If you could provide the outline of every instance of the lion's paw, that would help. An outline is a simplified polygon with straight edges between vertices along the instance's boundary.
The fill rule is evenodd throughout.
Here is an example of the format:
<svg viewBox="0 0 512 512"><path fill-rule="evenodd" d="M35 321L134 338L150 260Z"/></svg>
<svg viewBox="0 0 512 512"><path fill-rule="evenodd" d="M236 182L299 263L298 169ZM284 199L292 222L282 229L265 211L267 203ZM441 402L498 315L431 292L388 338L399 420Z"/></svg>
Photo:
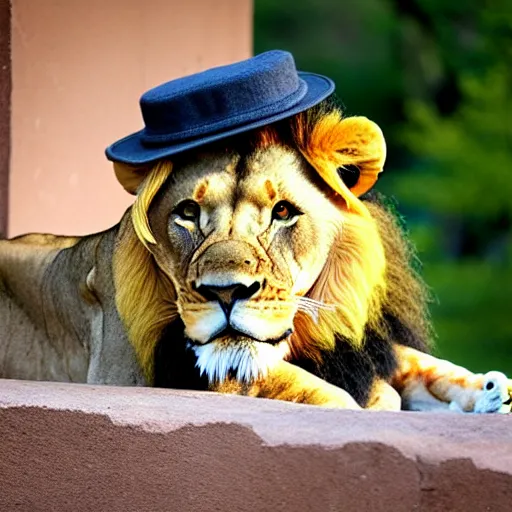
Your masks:
<svg viewBox="0 0 512 512"><path fill-rule="evenodd" d="M512 383L502 372L492 371L485 374L483 386L476 400L474 410L475 413L511 413L511 399Z"/></svg>

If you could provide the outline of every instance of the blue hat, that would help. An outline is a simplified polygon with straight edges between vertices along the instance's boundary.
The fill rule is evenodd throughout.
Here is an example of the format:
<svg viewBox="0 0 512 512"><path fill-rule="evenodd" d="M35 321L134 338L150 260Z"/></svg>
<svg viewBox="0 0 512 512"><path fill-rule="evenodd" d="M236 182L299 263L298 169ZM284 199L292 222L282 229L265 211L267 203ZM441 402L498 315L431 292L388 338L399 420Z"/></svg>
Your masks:
<svg viewBox="0 0 512 512"><path fill-rule="evenodd" d="M274 50L237 63L212 69L165 83L142 94L140 105L146 127L114 143L105 150L109 160L136 165L149 163L199 146L278 121L306 110L328 97L334 90L334 83L329 78L311 73L297 72L293 56L286 51Z"/></svg>

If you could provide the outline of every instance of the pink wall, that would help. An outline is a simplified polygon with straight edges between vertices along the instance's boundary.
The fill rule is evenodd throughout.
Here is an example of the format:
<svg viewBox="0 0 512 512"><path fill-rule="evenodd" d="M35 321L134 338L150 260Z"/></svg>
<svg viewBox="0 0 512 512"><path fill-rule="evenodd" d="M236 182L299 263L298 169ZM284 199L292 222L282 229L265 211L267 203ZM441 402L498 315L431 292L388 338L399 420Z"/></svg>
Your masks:
<svg viewBox="0 0 512 512"><path fill-rule="evenodd" d="M116 223L132 199L117 183L109 163L104 156L104 148L113 141L142 127L138 104L141 93L153 86L173 78L248 57L252 50L252 0L66 0L12 0L12 139L9 216L9 236L32 231L43 231L66 234L84 234L104 229Z"/></svg>

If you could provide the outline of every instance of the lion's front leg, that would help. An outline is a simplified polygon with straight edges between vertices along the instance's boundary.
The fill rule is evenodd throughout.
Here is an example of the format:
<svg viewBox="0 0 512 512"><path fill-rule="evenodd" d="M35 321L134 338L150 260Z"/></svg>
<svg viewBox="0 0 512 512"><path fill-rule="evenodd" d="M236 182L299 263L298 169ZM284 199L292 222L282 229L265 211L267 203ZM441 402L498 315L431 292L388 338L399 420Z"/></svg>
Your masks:
<svg viewBox="0 0 512 512"><path fill-rule="evenodd" d="M362 409L349 393L288 362L281 361L268 371L267 375L259 379L252 384L246 385L230 380L213 388L214 391L241 394L254 397L266 398L335 408Z"/></svg>
<svg viewBox="0 0 512 512"><path fill-rule="evenodd" d="M408 347L397 345L396 350L399 362L399 369L394 377L393 385L401 394L404 408L412 410L437 410L448 409L463 412L486 413L506 413L511 412L512 381L500 372L489 372L485 374L475 374L462 367Z"/></svg>
<svg viewBox="0 0 512 512"><path fill-rule="evenodd" d="M401 396L389 383L382 379L376 379L372 388L371 391L369 400L366 406L367 409L389 411L397 411L401 410Z"/></svg>

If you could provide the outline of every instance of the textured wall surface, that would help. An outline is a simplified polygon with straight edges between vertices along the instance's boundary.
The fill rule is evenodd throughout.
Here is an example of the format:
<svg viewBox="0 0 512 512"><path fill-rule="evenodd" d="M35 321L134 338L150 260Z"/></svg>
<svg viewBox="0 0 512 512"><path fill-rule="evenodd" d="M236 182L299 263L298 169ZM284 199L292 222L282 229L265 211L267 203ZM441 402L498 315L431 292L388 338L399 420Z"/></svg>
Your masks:
<svg viewBox="0 0 512 512"><path fill-rule="evenodd" d="M9 162L10 150L10 113L11 91L11 67L10 44L10 0L0 0L0 237L5 236L7 227L8 199Z"/></svg>
<svg viewBox="0 0 512 512"><path fill-rule="evenodd" d="M512 431L509 417L466 416L451 414L356 412L333 410L260 399L178 391L10 381L0 381L0 483L0 510L41 511L55 510L162 511L337 511L341 510L411 512L511 511L512 497Z"/></svg>
<svg viewBox="0 0 512 512"><path fill-rule="evenodd" d="M247 58L252 52L252 0L246 0L49 0L13 0L12 7L12 145L9 232L11 236L30 231L47 231L62 234L85 234L105 229L117 223L132 199L115 180L111 165L104 156L104 148L116 140L143 127L138 101L144 91L165 81L211 67Z"/></svg>

